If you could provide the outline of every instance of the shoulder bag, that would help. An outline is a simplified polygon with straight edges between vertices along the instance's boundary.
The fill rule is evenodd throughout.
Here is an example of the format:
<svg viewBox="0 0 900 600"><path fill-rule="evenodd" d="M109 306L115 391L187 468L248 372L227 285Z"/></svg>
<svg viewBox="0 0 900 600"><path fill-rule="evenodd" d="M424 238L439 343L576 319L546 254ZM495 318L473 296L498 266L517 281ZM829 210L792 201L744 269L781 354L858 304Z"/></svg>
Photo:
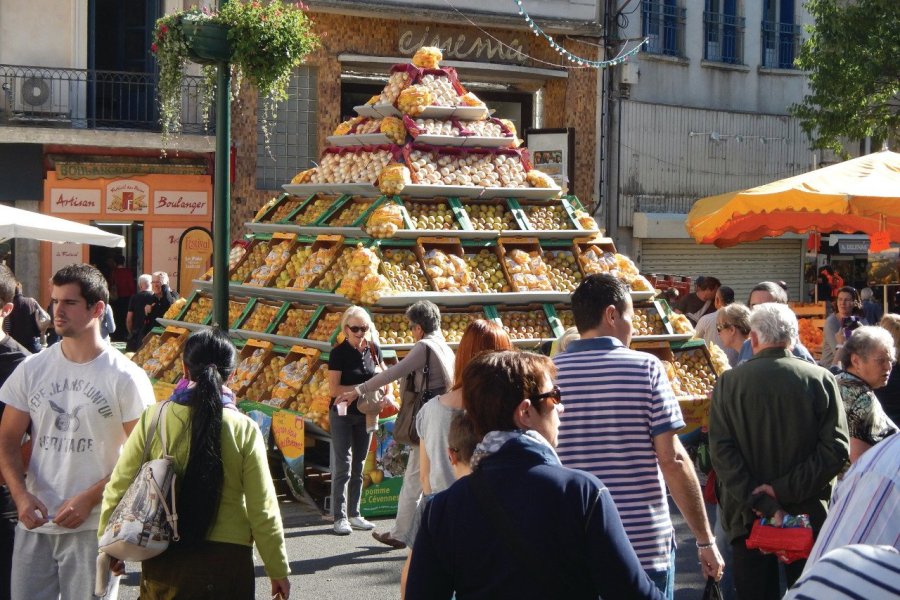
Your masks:
<svg viewBox="0 0 900 600"><path fill-rule="evenodd" d="M376 389L365 393L360 396L357 401L357 408L363 414L368 416L372 415L376 416L381 413L385 406L384 399L387 395L383 388L376 388ZM373 359L375 363L375 374L380 373L381 354L379 349L373 345L374 350Z"/></svg>
<svg viewBox="0 0 900 600"><path fill-rule="evenodd" d="M170 542L179 540L175 502L175 463L173 457L167 453L165 414L169 401L160 404L154 414L147 436L140 470L111 515L99 542L99 551L123 561L142 561L157 556L167 549ZM160 458L148 460L151 443L158 432L163 454Z"/></svg>
<svg viewBox="0 0 900 600"><path fill-rule="evenodd" d="M401 392L401 406L394 425L393 436L398 443L409 445L418 445L420 439L416 427L416 416L426 402L437 394L428 389L429 377L429 367L431 352L430 346L425 343L426 352L425 365L422 371L422 377L420 386L416 386L416 372L410 373L406 379L406 383Z"/></svg>

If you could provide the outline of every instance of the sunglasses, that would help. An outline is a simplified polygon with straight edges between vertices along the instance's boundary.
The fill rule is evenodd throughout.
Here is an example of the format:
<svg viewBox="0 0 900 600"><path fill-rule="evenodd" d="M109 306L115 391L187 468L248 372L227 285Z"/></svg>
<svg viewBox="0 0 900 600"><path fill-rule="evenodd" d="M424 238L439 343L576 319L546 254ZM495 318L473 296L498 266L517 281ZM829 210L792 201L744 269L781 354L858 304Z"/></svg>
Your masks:
<svg viewBox="0 0 900 600"><path fill-rule="evenodd" d="M349 326L348 324L347 328L353 333L367 332L369 330L369 326L368 325L358 326Z"/></svg>
<svg viewBox="0 0 900 600"><path fill-rule="evenodd" d="M727 329L731 329L733 326L729 324L717 324L716 327L716 332L720 332Z"/></svg>
<svg viewBox="0 0 900 600"><path fill-rule="evenodd" d="M554 385L550 391L534 395L528 398L533 404L535 404L544 400L549 400L555 406L561 404L561 391L558 386Z"/></svg>

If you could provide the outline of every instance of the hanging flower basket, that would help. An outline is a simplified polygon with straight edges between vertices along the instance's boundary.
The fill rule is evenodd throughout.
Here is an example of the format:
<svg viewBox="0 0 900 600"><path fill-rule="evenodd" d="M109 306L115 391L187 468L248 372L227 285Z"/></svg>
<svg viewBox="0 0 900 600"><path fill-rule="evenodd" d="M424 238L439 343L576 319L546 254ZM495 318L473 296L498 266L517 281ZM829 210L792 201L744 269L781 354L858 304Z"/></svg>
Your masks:
<svg viewBox="0 0 900 600"><path fill-rule="evenodd" d="M268 143L268 121L274 115L277 104L287 99L291 76L307 55L318 47L319 41L303 4L279 0L257 1L230 0L215 11L194 8L165 16L157 20L151 52L155 54L159 68L158 97L164 149L171 137L181 130L182 97L185 62L189 60L202 65L206 82L197 99L201 114L207 116L216 92L215 85L217 65L228 64L232 74L232 90L223 91L236 97L244 78L257 89L263 109L262 128Z"/></svg>
<svg viewBox="0 0 900 600"><path fill-rule="evenodd" d="M230 62L232 55L232 47L228 39L229 27L212 21L194 20L182 20L181 25L187 49L187 56L191 61L201 64L215 64L221 62Z"/></svg>

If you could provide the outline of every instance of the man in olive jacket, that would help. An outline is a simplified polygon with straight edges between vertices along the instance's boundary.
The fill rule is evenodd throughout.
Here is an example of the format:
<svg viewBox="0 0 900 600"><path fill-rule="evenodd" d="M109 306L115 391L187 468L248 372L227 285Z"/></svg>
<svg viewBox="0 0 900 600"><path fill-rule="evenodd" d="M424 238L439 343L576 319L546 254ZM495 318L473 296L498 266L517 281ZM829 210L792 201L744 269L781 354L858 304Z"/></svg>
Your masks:
<svg viewBox="0 0 900 600"><path fill-rule="evenodd" d="M847 463L849 454L848 427L839 389L833 375L825 369L794 357L789 351L798 332L797 320L790 308L783 304L767 303L756 306L750 319L754 358L721 376L714 389L710 414L709 435L712 462L719 482L718 493L724 528L731 542L734 555L733 571L738 595L741 599L779 598L777 557L746 549L745 542L755 518L760 515L774 517L777 523L786 515L808 514L816 534L824 521L834 479ZM789 587L799 577L806 561L798 561L785 566Z"/></svg>

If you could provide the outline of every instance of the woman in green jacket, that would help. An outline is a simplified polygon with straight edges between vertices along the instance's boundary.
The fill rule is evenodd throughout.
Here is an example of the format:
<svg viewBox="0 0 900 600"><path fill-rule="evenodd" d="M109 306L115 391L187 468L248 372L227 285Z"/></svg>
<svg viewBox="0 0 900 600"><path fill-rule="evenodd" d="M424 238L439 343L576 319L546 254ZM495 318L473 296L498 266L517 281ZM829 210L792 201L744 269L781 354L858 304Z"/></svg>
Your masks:
<svg viewBox="0 0 900 600"><path fill-rule="evenodd" d="M264 441L256 423L236 409L233 392L223 385L235 368L236 351L226 333L216 328L195 332L187 340L183 354L184 378L172 395L164 419L170 452L176 459L176 503L180 541L172 543L164 553L142 563L141 600L171 600L181 598L223 598L252 599L254 595L254 572L252 547L255 542L271 583L272 597L289 598L288 562L279 508L268 466ZM126 444L104 493L99 531L103 532L110 516L140 469L145 441L155 406L145 411ZM157 435L151 444L151 456L160 456L160 443ZM113 571L120 571L124 565L117 564Z"/></svg>

